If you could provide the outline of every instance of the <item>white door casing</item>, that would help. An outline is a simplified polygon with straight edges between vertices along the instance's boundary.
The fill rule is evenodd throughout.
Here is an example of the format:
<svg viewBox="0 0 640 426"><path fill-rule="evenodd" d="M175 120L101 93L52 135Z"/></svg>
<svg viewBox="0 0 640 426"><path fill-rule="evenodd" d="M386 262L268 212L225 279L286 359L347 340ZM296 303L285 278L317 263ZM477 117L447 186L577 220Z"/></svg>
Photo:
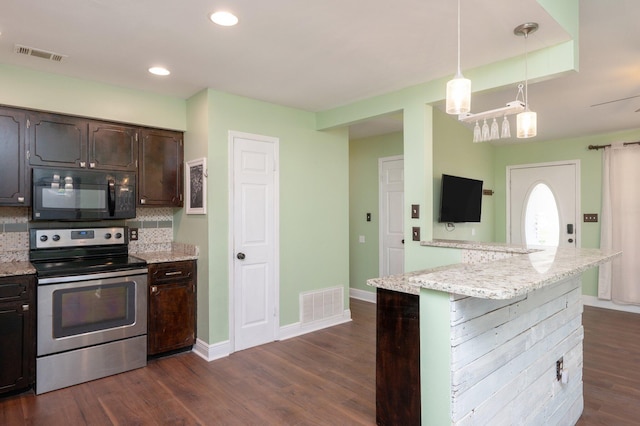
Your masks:
<svg viewBox="0 0 640 426"><path fill-rule="evenodd" d="M279 214L278 209L279 179L277 166L278 162L279 140L275 138L236 132L229 132L230 174L230 255L230 336L232 352L277 340L279 321L279 247L278 232Z"/></svg>
<svg viewBox="0 0 640 426"><path fill-rule="evenodd" d="M379 159L379 270L380 276L387 276L404 272L404 165L403 156L393 156Z"/></svg>
<svg viewBox="0 0 640 426"><path fill-rule="evenodd" d="M579 217L580 205L580 163L578 159L569 161L521 165L507 167L507 242L514 244L527 244L525 233L525 222L527 211L527 205L535 187L540 184L544 185L550 189L558 209L559 247L580 247L581 230ZM572 224L573 230L569 229Z"/></svg>

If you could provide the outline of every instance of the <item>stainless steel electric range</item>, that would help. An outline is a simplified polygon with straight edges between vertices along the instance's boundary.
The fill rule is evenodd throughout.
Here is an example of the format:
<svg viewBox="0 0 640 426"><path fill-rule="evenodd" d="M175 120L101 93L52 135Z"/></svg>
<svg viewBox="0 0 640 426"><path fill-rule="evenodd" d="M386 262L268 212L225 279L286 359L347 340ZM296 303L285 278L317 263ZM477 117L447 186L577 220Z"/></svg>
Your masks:
<svg viewBox="0 0 640 426"><path fill-rule="evenodd" d="M147 361L147 270L145 261L128 255L127 227L96 228L30 229L30 260L37 272L37 331L36 394L42 393L145 366Z"/></svg>

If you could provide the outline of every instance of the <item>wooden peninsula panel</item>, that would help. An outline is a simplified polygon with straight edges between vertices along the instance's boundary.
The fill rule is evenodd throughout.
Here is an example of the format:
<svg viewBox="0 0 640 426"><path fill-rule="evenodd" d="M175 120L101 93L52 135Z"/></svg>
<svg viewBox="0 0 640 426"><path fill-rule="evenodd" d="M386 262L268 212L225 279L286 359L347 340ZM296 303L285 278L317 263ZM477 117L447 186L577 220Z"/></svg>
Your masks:
<svg viewBox="0 0 640 426"><path fill-rule="evenodd" d="M376 420L378 425L420 425L421 411L420 374L420 339L419 296L377 288L376 339Z"/></svg>

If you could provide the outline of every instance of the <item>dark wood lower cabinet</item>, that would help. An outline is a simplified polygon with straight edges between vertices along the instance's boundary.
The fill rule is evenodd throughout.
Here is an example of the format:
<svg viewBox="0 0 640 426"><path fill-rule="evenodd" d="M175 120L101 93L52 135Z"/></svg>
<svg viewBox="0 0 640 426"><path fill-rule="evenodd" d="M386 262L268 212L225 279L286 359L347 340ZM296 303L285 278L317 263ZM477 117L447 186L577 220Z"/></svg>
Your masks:
<svg viewBox="0 0 640 426"><path fill-rule="evenodd" d="M378 425L419 425L421 420L420 359L419 296L377 288L376 321L376 421Z"/></svg>
<svg viewBox="0 0 640 426"><path fill-rule="evenodd" d="M0 277L0 394L28 388L33 385L35 376L35 276L27 275L28 276Z"/></svg>
<svg viewBox="0 0 640 426"><path fill-rule="evenodd" d="M196 261L181 261L153 264L149 265L148 329L148 355L154 355L178 350L191 348L195 342L196 324Z"/></svg>

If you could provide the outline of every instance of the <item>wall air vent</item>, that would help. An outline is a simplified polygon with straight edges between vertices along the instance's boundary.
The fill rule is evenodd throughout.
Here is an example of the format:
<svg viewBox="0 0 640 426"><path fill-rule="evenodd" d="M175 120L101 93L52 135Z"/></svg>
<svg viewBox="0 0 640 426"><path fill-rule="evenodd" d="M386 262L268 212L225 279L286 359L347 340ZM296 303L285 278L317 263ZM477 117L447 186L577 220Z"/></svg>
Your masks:
<svg viewBox="0 0 640 426"><path fill-rule="evenodd" d="M62 62L68 56L60 54L43 50L21 45L16 44L14 48L14 53L30 56L36 57L56 62Z"/></svg>

